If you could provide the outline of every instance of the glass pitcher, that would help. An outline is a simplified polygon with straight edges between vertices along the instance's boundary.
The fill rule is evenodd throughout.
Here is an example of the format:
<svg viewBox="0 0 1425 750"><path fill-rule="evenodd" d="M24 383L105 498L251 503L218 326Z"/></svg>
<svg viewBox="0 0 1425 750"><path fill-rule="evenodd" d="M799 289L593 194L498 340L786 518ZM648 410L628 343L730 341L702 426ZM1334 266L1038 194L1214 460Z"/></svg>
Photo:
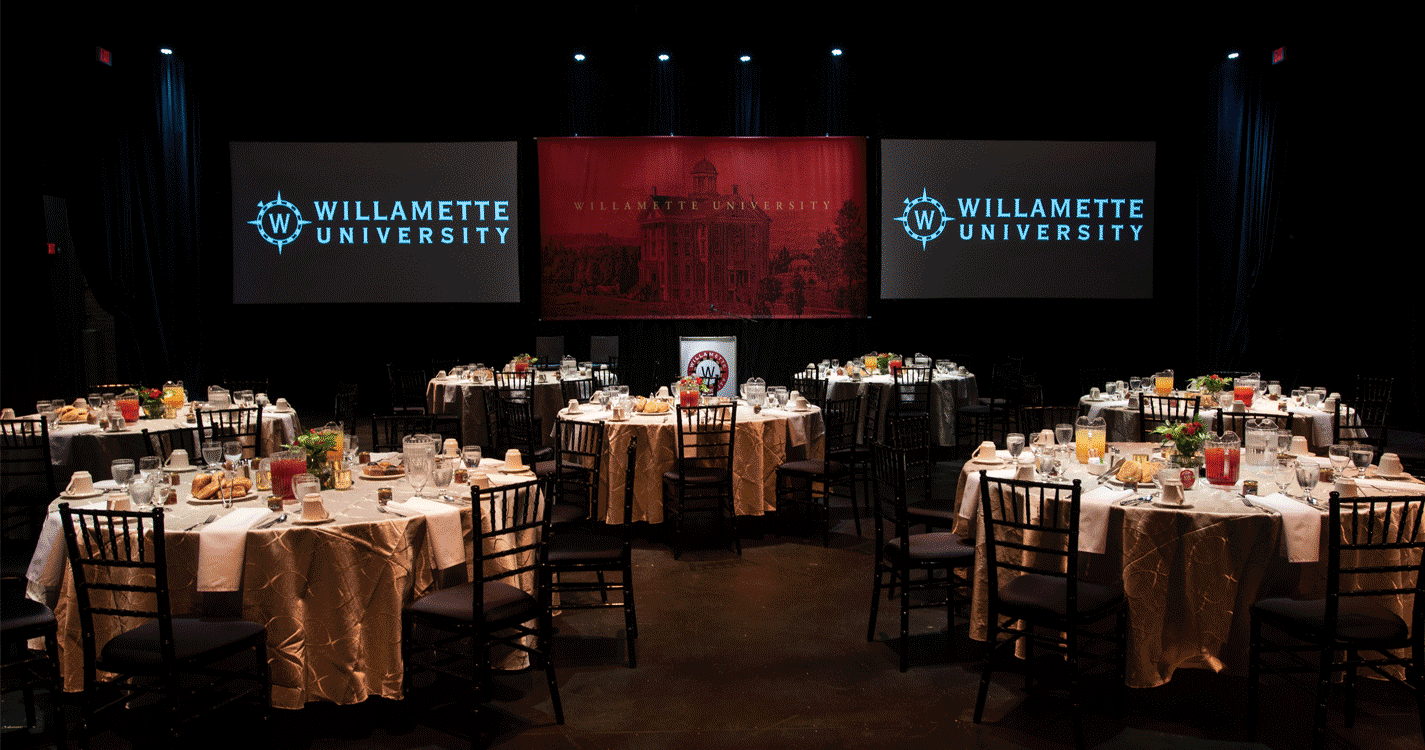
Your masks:
<svg viewBox="0 0 1425 750"><path fill-rule="evenodd" d="M1241 440L1234 432L1228 431L1219 438L1207 441L1204 445L1204 461L1208 480L1212 485L1229 487L1236 484L1240 473L1241 451Z"/></svg>
<svg viewBox="0 0 1425 750"><path fill-rule="evenodd" d="M1245 428L1246 432L1245 446L1246 452L1246 462L1249 466L1260 467L1266 467L1275 466L1277 450L1277 424L1275 420L1268 417L1247 419Z"/></svg>
<svg viewBox="0 0 1425 750"><path fill-rule="evenodd" d="M1174 371L1169 369L1158 372L1154 377L1154 391L1157 396L1167 396L1171 394L1174 386Z"/></svg>
<svg viewBox="0 0 1425 750"><path fill-rule="evenodd" d="M1246 408L1250 409L1253 405L1254 397L1260 381L1256 374L1236 377L1233 382L1233 396L1235 400L1240 400Z"/></svg>
<svg viewBox="0 0 1425 750"><path fill-rule="evenodd" d="M1075 422L1075 434L1076 452L1079 463L1084 464L1090 462L1090 458L1095 457L1102 460L1106 453L1106 419L1100 416L1093 417L1081 416Z"/></svg>

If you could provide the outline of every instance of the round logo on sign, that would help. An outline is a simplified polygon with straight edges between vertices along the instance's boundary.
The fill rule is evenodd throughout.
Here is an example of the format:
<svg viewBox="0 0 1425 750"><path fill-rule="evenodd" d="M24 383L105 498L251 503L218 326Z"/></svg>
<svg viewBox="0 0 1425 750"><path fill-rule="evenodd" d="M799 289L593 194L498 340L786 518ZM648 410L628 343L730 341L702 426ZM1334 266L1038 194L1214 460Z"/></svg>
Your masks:
<svg viewBox="0 0 1425 750"><path fill-rule="evenodd" d="M726 386L729 372L729 366L725 358L720 353L710 350L705 350L696 353L690 357L687 367L687 375L701 377L705 383L711 384L711 393L718 393Z"/></svg>

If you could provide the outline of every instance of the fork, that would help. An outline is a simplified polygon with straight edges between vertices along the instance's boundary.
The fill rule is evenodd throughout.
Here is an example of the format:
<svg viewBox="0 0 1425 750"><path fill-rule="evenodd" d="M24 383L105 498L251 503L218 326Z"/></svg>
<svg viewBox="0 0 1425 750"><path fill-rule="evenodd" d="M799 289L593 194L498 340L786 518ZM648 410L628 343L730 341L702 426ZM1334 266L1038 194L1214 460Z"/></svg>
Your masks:
<svg viewBox="0 0 1425 750"><path fill-rule="evenodd" d="M200 527L211 523L215 521L217 517L216 514L212 514L204 520L185 529L185 531L192 531Z"/></svg>

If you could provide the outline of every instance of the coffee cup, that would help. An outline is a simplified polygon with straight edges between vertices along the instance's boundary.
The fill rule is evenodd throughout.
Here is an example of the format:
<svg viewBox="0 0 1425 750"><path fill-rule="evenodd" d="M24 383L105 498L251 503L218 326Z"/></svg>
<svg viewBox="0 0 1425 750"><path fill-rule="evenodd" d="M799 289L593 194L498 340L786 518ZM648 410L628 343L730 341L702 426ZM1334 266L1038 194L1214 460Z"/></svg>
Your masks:
<svg viewBox="0 0 1425 750"><path fill-rule="evenodd" d="M166 466L171 469L185 469L189 467L189 457L186 449L175 449L170 454Z"/></svg>
<svg viewBox="0 0 1425 750"><path fill-rule="evenodd" d="M290 411L292 408L286 398L278 398L273 408L278 411Z"/></svg>
<svg viewBox="0 0 1425 750"><path fill-rule="evenodd" d="M452 438L446 438L443 442L443 455L454 456L459 454L459 444L457 440Z"/></svg>
<svg viewBox="0 0 1425 750"><path fill-rule="evenodd" d="M1100 389L1097 387L1092 387L1090 390L1090 397L1092 400L1096 400L1100 399L1101 393Z"/></svg>
<svg viewBox="0 0 1425 750"><path fill-rule="evenodd" d="M506 451L505 460L505 469L512 471L518 471L523 469L522 454L516 449L510 449Z"/></svg>
<svg viewBox="0 0 1425 750"><path fill-rule="evenodd" d="M1183 505L1185 498L1183 484L1180 470L1176 468L1165 468L1159 470L1157 477L1158 481L1162 488L1162 493L1159 501L1166 504Z"/></svg>
<svg viewBox="0 0 1425 750"><path fill-rule="evenodd" d="M802 410L807 410L809 407L809 402L805 397L798 395L793 400L793 405L795 409Z"/></svg>
<svg viewBox="0 0 1425 750"><path fill-rule="evenodd" d="M1356 497L1360 495L1359 489L1355 478L1350 478L1342 476L1338 474L1334 480L1335 490L1341 498Z"/></svg>
<svg viewBox="0 0 1425 750"><path fill-rule="evenodd" d="M578 399L570 399L568 403L567 414L577 414L581 411Z"/></svg>
<svg viewBox="0 0 1425 750"><path fill-rule="evenodd" d="M0 410L0 419L16 419L16 413L13 408L7 407Z"/></svg>
<svg viewBox="0 0 1425 750"><path fill-rule="evenodd" d="M993 461L996 457L996 447L993 441L983 441L974 451L972 455L972 460L983 461Z"/></svg>
<svg viewBox="0 0 1425 750"><path fill-rule="evenodd" d="M129 495L122 493L112 493L106 498L107 502L108 510L115 511L130 511L134 508Z"/></svg>
<svg viewBox="0 0 1425 750"><path fill-rule="evenodd" d="M328 518L320 493L308 493L303 497L302 504L302 521L319 521Z"/></svg>
<svg viewBox="0 0 1425 750"><path fill-rule="evenodd" d="M1380 458L1378 464L1377 474L1390 476L1404 474L1403 467L1399 456L1395 453L1383 453Z"/></svg>
<svg viewBox="0 0 1425 750"><path fill-rule="evenodd" d="M670 392L668 386L660 386L657 393L657 397L661 398L665 398L670 397Z"/></svg>
<svg viewBox="0 0 1425 750"><path fill-rule="evenodd" d="M473 473L469 476L469 481L472 487L483 489L487 489L491 487L491 482L486 472L481 471Z"/></svg>
<svg viewBox="0 0 1425 750"><path fill-rule="evenodd" d="M1292 437L1289 449L1289 452L1298 456L1310 455L1309 445L1306 437L1298 435Z"/></svg>
<svg viewBox="0 0 1425 750"><path fill-rule="evenodd" d="M797 399L801 397L800 391L796 390L791 390L788 394L788 400L791 402L796 402Z"/></svg>
<svg viewBox="0 0 1425 750"><path fill-rule="evenodd" d="M64 494L73 496L91 494L94 489L92 477L90 472L81 470L73 473L69 483L64 490Z"/></svg>

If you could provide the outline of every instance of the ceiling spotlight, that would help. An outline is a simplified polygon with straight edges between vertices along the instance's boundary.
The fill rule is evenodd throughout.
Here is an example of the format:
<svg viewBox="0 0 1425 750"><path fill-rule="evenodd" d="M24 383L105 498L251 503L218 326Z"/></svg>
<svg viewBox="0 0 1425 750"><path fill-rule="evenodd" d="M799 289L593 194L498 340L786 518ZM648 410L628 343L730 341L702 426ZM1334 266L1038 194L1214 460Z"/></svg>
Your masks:
<svg viewBox="0 0 1425 750"><path fill-rule="evenodd" d="M750 62L751 58L750 55L744 55L740 56L739 60L744 63Z"/></svg>
<svg viewBox="0 0 1425 750"><path fill-rule="evenodd" d="M1227 59L1234 59L1232 60L1239 59L1240 53L1236 51L1228 52Z"/></svg>
<svg viewBox="0 0 1425 750"><path fill-rule="evenodd" d="M839 48L833 48L831 51L832 56L840 56L843 54L843 50Z"/></svg>
<svg viewBox="0 0 1425 750"><path fill-rule="evenodd" d="M666 54L660 54L658 57L659 60L665 62L670 59L669 55L665 53Z"/></svg>
<svg viewBox="0 0 1425 750"><path fill-rule="evenodd" d="M574 60L580 62L585 61L585 55L582 53L576 53L574 56Z"/></svg>
<svg viewBox="0 0 1425 750"><path fill-rule="evenodd" d="M162 54L169 55L173 54L173 50L167 47L163 47L159 49Z"/></svg>

